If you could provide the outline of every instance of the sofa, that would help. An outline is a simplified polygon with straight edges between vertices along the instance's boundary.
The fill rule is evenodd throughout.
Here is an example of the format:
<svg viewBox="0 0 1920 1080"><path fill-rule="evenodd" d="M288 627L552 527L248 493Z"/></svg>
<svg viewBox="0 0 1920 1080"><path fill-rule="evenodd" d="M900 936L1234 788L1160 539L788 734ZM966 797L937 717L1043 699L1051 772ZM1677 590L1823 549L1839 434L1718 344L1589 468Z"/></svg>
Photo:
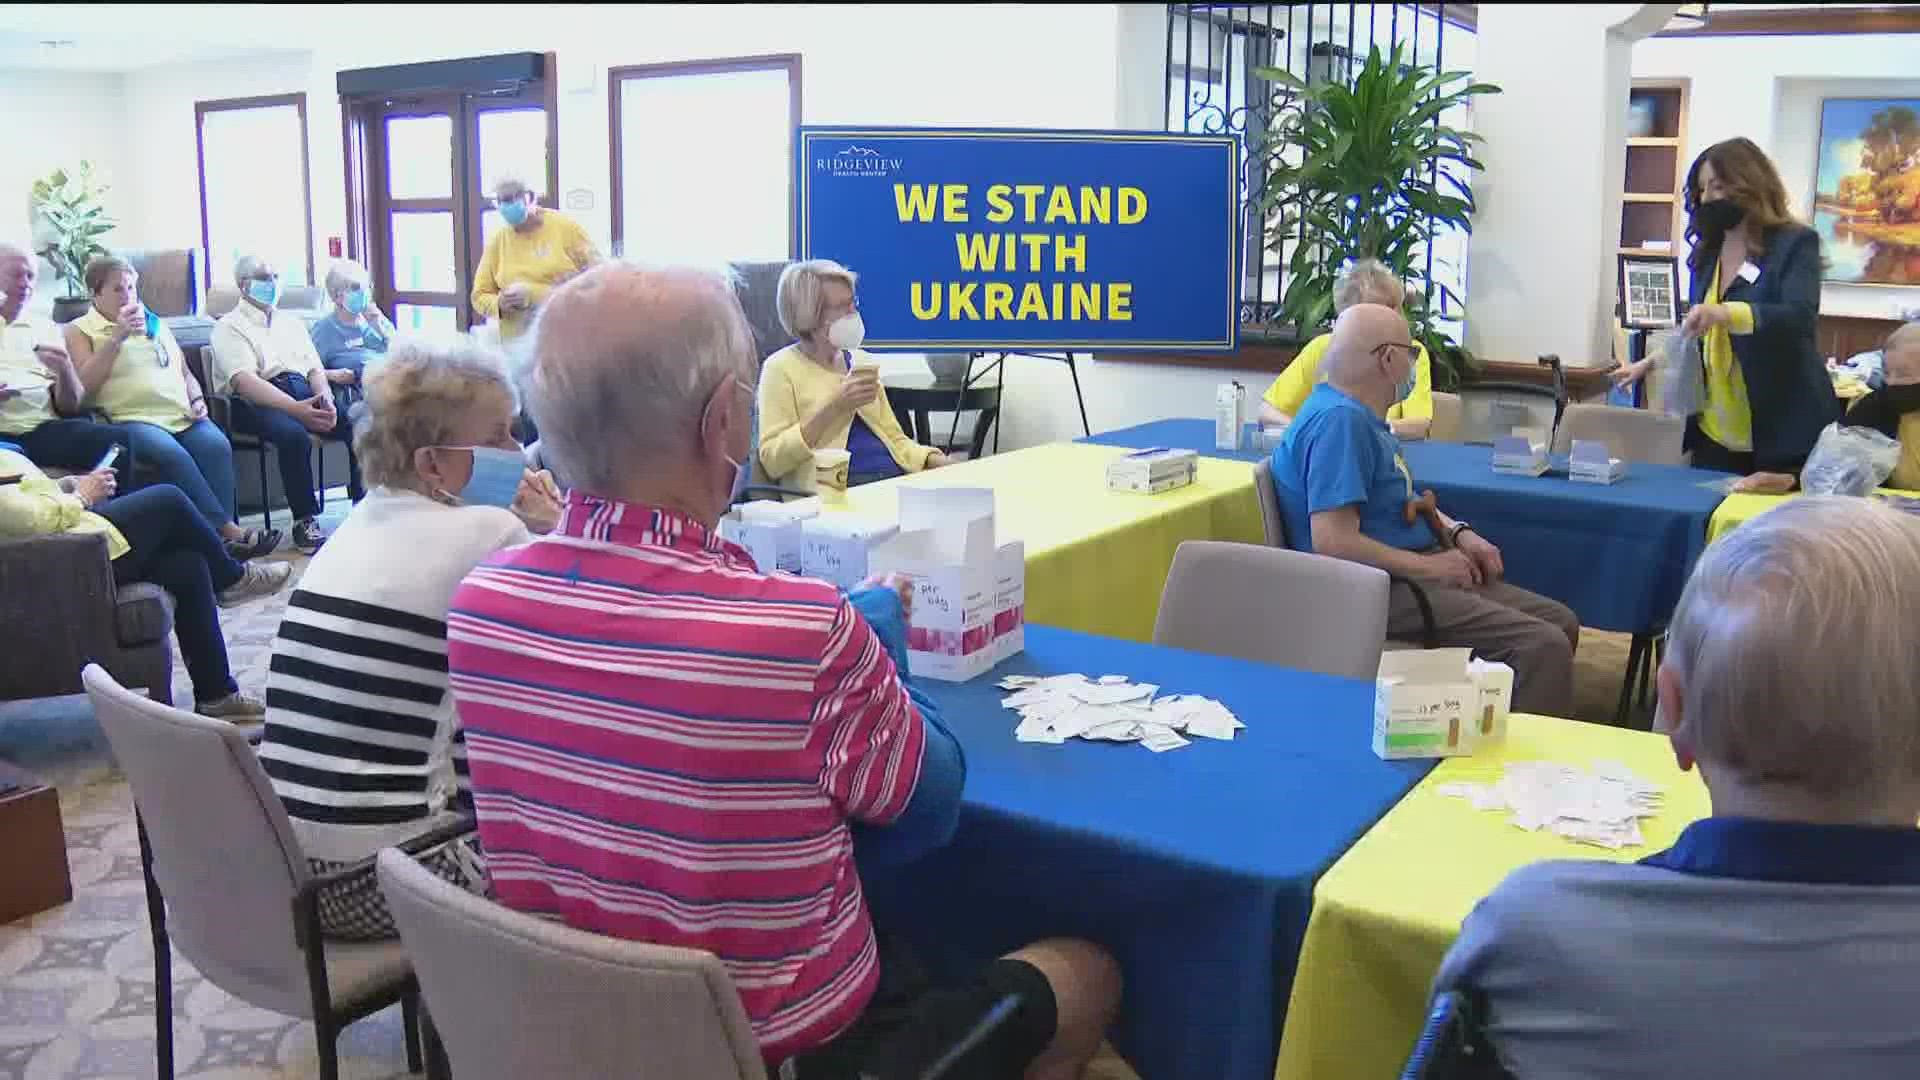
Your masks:
<svg viewBox="0 0 1920 1080"><path fill-rule="evenodd" d="M101 534L57 534L0 542L0 624L14 628L9 647L0 651L0 700L14 701L83 693L79 674L88 663L100 663L124 686L144 688L154 700L171 705L173 601L158 585L146 584L115 585L105 536Z"/></svg>

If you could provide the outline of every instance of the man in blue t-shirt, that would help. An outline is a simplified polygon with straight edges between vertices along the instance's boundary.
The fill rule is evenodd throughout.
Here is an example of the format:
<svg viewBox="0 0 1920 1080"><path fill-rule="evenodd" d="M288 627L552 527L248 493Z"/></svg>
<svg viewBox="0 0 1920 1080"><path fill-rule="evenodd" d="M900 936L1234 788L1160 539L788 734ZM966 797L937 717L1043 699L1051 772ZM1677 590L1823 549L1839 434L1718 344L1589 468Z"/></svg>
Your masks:
<svg viewBox="0 0 1920 1080"><path fill-rule="evenodd" d="M1438 645L1472 647L1476 656L1509 664L1515 670L1514 709L1563 716L1570 706L1573 654L1579 631L1578 619L1564 605L1503 582L1501 553L1468 525L1437 510L1410 512L1416 487L1384 414L1412 388L1414 351L1407 322L1398 312L1380 305L1356 305L1342 314L1335 325L1325 364L1326 380L1313 390L1271 458L1272 474L1292 548L1374 566L1400 578L1418 580L1431 603ZM1411 590L1397 581L1390 593L1388 634L1396 639L1417 639L1423 631L1423 617Z"/></svg>

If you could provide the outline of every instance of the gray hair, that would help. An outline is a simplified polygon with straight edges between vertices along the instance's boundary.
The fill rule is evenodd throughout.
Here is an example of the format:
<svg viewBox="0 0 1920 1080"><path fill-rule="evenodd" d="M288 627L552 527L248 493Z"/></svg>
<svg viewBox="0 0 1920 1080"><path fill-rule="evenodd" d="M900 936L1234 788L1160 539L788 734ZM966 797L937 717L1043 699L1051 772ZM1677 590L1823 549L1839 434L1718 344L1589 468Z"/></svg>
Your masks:
<svg viewBox="0 0 1920 1080"><path fill-rule="evenodd" d="M1781 788L1849 806L1870 806L1912 793L1920 780L1920 727L1914 716L1920 688L1920 520L1865 498L1802 495L1755 518L1708 548L1692 575L1671 621L1666 659L1682 685L1682 724L1691 731L1696 756L1750 786Z"/></svg>
<svg viewBox="0 0 1920 1080"><path fill-rule="evenodd" d="M851 289L857 288L858 275L833 260L818 259L792 263L782 271L777 284L777 312L781 325L790 336L799 337L818 328L822 303L823 286L829 282L839 282Z"/></svg>
<svg viewBox="0 0 1920 1080"><path fill-rule="evenodd" d="M1383 262L1373 258L1364 258L1355 261L1337 277L1333 295L1335 313L1342 312L1357 304L1378 301L1383 297L1391 297L1391 302L1385 305L1399 310L1404 305L1405 285Z"/></svg>
<svg viewBox="0 0 1920 1080"><path fill-rule="evenodd" d="M233 272L236 287L244 292L248 282L263 268L270 264L258 255L248 254L239 257L236 261Z"/></svg>
<svg viewBox="0 0 1920 1080"><path fill-rule="evenodd" d="M411 488L417 483L414 461L417 449L448 444L459 422L487 394L498 394L512 412L518 400L499 353L467 335L398 338L382 361L366 366L363 403L355 408L353 446L368 485Z"/></svg>
<svg viewBox="0 0 1920 1080"><path fill-rule="evenodd" d="M677 460L698 438L704 403L723 379L736 378L752 389L756 362L753 337L727 272L686 267L647 267L620 259L602 263L556 290L535 320L531 371L526 383L529 408L541 435L542 453L573 486L602 495L616 494L639 462L659 463Z"/></svg>
<svg viewBox="0 0 1920 1080"><path fill-rule="evenodd" d="M509 170L496 175L489 191L496 199L504 189L515 188L521 192L538 194L540 189L522 172Z"/></svg>
<svg viewBox="0 0 1920 1080"><path fill-rule="evenodd" d="M329 299L336 302L347 292L358 286L364 287L368 283L369 274L357 261L343 259L333 263L325 276L324 283L326 293Z"/></svg>

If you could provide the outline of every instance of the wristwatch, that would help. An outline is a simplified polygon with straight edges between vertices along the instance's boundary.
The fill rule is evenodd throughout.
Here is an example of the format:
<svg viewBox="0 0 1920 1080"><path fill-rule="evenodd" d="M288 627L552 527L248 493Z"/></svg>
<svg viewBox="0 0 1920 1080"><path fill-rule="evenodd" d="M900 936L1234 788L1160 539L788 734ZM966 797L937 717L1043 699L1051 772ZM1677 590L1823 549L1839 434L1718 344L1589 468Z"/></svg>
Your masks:
<svg viewBox="0 0 1920 1080"><path fill-rule="evenodd" d="M1456 520L1447 532L1447 539L1449 546L1457 547L1460 534L1466 531L1471 531L1472 527L1468 522Z"/></svg>

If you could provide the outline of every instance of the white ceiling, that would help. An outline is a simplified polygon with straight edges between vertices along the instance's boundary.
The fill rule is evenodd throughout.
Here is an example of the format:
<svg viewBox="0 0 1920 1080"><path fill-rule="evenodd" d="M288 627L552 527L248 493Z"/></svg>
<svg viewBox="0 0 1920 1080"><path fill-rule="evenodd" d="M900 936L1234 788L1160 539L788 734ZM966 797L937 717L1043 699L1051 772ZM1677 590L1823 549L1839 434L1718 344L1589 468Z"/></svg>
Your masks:
<svg viewBox="0 0 1920 1080"><path fill-rule="evenodd" d="M267 53L271 50L212 41L162 37L150 34L106 33L81 30L44 31L0 29L0 68L91 73L123 73L156 66L216 60Z"/></svg>

